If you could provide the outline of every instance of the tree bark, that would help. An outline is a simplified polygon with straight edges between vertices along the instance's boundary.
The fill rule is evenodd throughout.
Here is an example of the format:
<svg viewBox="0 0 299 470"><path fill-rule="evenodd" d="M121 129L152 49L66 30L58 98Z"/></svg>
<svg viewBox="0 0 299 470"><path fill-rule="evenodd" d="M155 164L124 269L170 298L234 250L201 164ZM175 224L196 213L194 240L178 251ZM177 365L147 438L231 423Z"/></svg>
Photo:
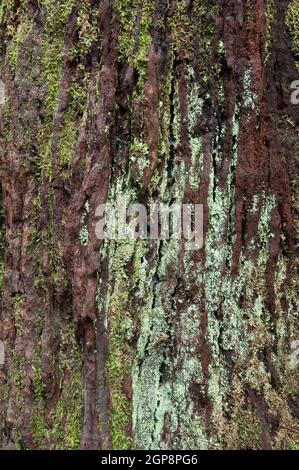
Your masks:
<svg viewBox="0 0 299 470"><path fill-rule="evenodd" d="M1 391L1 446L20 449L293 449L299 446L299 371L296 360L296 343L299 339L296 258L298 254L298 142L299 106L291 103L291 83L298 79L299 35L299 0L185 0L0 0L0 43L2 100L0 106L1 181L0 242L1 307L0 335L6 359L0 367ZM114 201L120 195L129 203L204 204L204 246L201 250L188 251L184 240L100 241L95 234L96 208L101 204Z"/></svg>

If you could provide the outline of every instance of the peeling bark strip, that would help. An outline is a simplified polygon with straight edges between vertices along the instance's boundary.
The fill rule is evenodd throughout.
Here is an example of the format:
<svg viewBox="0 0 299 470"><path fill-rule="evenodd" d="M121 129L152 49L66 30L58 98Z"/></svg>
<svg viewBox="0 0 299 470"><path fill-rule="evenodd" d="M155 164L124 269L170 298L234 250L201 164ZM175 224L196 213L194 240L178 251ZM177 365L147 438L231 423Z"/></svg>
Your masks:
<svg viewBox="0 0 299 470"><path fill-rule="evenodd" d="M299 444L299 371L294 348L299 339L297 282L298 256L298 142L299 106L291 103L292 83L299 78L299 0L220 0L216 1L142 0L0 0L0 137L1 159L0 240L1 315L0 319L1 447L24 449L297 449ZM187 251L180 240L101 241L95 236L96 207L107 202L114 203L119 195L129 204L204 204L204 249Z"/></svg>

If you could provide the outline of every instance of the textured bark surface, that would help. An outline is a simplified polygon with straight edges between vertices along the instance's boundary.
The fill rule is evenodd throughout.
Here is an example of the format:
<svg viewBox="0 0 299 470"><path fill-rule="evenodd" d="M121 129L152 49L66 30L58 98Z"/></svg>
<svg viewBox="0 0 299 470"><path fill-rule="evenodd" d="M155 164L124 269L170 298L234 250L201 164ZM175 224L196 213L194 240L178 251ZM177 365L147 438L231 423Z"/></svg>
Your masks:
<svg viewBox="0 0 299 470"><path fill-rule="evenodd" d="M299 340L296 263L298 252L298 141L299 105L291 104L291 82L298 79L299 53L299 0L114 0L0 0L0 64L4 95L0 105L1 178L0 237L1 314L0 338L5 348L5 364L0 367L1 391L1 446L20 449L132 449L293 449L299 446L299 370L291 359L293 341ZM129 202L198 203L204 204L204 249L187 251L183 240L102 242L95 237L95 209L101 202L114 201L119 194Z"/></svg>

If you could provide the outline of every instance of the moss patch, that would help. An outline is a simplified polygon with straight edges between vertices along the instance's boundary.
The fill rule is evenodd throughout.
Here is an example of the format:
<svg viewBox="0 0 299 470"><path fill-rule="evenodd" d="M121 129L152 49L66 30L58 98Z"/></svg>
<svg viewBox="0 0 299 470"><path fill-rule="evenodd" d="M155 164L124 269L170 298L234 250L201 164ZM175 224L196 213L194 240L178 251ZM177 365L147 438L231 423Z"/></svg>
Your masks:
<svg viewBox="0 0 299 470"><path fill-rule="evenodd" d="M266 10L265 14L266 20L266 28L265 49L265 63L267 62L269 58L271 53L272 41L272 27L275 21L276 15L276 8L274 0L267 0Z"/></svg>
<svg viewBox="0 0 299 470"><path fill-rule="evenodd" d="M127 61L138 73L139 78L142 82L145 79L147 72L148 49L151 42L151 35L152 13L155 7L153 1L149 0L144 1L138 0L133 2L130 0L115 0L114 5L115 13L119 14L120 22L120 31L118 41L118 46L119 58L124 61Z"/></svg>
<svg viewBox="0 0 299 470"><path fill-rule="evenodd" d="M293 44L293 49L297 66L298 70L299 68L299 0L292 0L289 5L286 16L286 23L291 35L291 37Z"/></svg>

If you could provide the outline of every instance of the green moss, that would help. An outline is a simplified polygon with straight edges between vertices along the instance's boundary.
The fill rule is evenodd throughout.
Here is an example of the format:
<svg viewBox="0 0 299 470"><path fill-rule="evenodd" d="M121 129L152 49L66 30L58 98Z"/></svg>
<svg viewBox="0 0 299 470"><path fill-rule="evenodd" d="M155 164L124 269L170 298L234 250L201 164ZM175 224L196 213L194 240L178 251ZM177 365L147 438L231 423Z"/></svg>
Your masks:
<svg viewBox="0 0 299 470"><path fill-rule="evenodd" d="M60 84L62 76L62 60L64 48L64 42L65 26L75 4L75 0L64 0L55 4L50 0L41 0L40 4L46 11L46 21L42 36L40 51L40 65L41 67L40 82L41 87L46 88L45 99L45 117L38 130L38 139L41 155L39 161L40 169L40 173L51 179L52 170L51 165L51 153L53 122L54 116L58 103ZM62 142L61 157L63 164L69 160L69 147L66 143L66 140L62 134ZM71 127L70 121L68 118L65 131L74 131Z"/></svg>
<svg viewBox="0 0 299 470"><path fill-rule="evenodd" d="M22 422L21 424L20 415L21 407L23 400L26 375L26 366L25 357L21 354L13 350L10 357L11 361L10 365L11 369L11 373L12 383L13 387L9 389L10 396L10 400L13 395L14 403L15 425L13 431L14 441L18 449L22 449L21 428Z"/></svg>
<svg viewBox="0 0 299 470"><path fill-rule="evenodd" d="M10 66L12 71L15 72L17 67L18 59L20 51L20 48L22 44L26 39L32 28L33 22L27 18L23 18L16 31L14 34L9 46L7 55Z"/></svg>
<svg viewBox="0 0 299 470"><path fill-rule="evenodd" d="M237 436L237 440L235 444L236 448L241 449L249 449L251 450L260 448L261 442L262 431L261 426L257 418L254 414L249 411L244 410L236 417Z"/></svg>
<svg viewBox="0 0 299 470"><path fill-rule="evenodd" d="M19 355L14 351L12 355L12 375L14 382L15 387L19 400L22 396L23 391L25 376L25 359L24 357Z"/></svg>
<svg viewBox="0 0 299 470"><path fill-rule="evenodd" d="M147 73L148 50L151 43L151 33L152 13L154 9L154 2L150 0L143 1L139 0L133 2L130 0L116 0L114 3L114 7L115 13L119 15L120 21L120 31L118 39L118 51L120 60L128 62L138 73L139 79L142 82L145 78Z"/></svg>
<svg viewBox="0 0 299 470"><path fill-rule="evenodd" d="M34 396L35 402L30 421L32 438L35 445L40 449L47 447L49 432L49 428L46 422L45 417L45 407L44 384L42 376L41 354L41 349L39 346L34 352L32 358L33 385L34 389Z"/></svg>
<svg viewBox="0 0 299 470"><path fill-rule="evenodd" d="M60 173L62 177L68 177L68 170L74 154L78 138L81 121L84 117L84 113L86 109L88 94L88 90L90 78L90 73L86 71L85 67L81 64L79 64L72 78L71 84L68 90L69 98L69 102L66 110L64 114L59 136L59 147L58 152Z"/></svg>
<svg viewBox="0 0 299 470"><path fill-rule="evenodd" d="M295 57L297 67L299 70L299 0L292 0L289 5L288 8L286 16L286 24L290 32L292 41L293 43L293 49Z"/></svg>
<svg viewBox="0 0 299 470"><path fill-rule="evenodd" d="M32 23L26 14L26 2L22 0L18 3L12 0L2 0L0 7L0 26L5 25L5 29L3 28L6 34L6 39L8 40L7 57L10 64L11 70L14 74L16 70L17 62L19 54L19 50L24 40L31 29ZM0 32L0 38L2 35Z"/></svg>
<svg viewBox="0 0 299 470"><path fill-rule="evenodd" d="M2 297L2 292L3 282L4 266L4 262L2 258L0 260L0 300Z"/></svg>
<svg viewBox="0 0 299 470"><path fill-rule="evenodd" d="M52 0L41 0L40 5L45 9L47 14L45 27L43 32L41 48L42 53L41 58L42 71L41 78L41 82L46 85L47 89L46 108L48 115L52 117L57 104L59 86L62 73L62 60L65 26L75 4L75 0L63 0L57 3L53 3Z"/></svg>
<svg viewBox="0 0 299 470"><path fill-rule="evenodd" d="M184 1L176 2L175 8L173 14L169 20L169 24L172 32L172 38L175 50L179 51L181 49L189 50L191 44L193 39L194 30L194 26L190 17L187 12L186 4Z"/></svg>
<svg viewBox="0 0 299 470"><path fill-rule="evenodd" d="M13 314L14 322L18 337L23 335L23 304L25 300L24 296L25 295L17 293L14 297L11 298L11 306Z"/></svg>
<svg viewBox="0 0 299 470"><path fill-rule="evenodd" d="M206 0L200 2L196 2L191 13L188 10L188 5L184 0L176 1L173 14L169 19L169 23L171 30L173 45L175 51L184 51L185 56L190 57L191 59L194 46L194 41L200 39L200 50L202 63L205 63L207 59L211 54L213 49L212 45L215 27L215 23L214 19L217 11L217 6L213 6Z"/></svg>
<svg viewBox="0 0 299 470"><path fill-rule="evenodd" d="M59 138L60 138L59 147L59 158L61 167L67 167L70 163L75 149L75 145L77 141L78 135L78 123L73 118L73 113L69 111L65 117L65 122L62 128Z"/></svg>
<svg viewBox="0 0 299 470"><path fill-rule="evenodd" d="M81 0L78 8L77 17L77 23L78 35L79 39L70 51L70 57L74 60L79 58L87 54L92 48L92 46L98 42L101 32L98 25L98 18L101 10L91 4L93 4L92 0Z"/></svg>
<svg viewBox="0 0 299 470"><path fill-rule="evenodd" d="M82 422L83 400L82 377L80 369L81 359L78 358L80 362L78 363L77 372L73 367L70 382L65 384L66 390L64 390L51 416L53 424L50 431L49 435L52 440L57 450L80 450L80 445L83 425Z"/></svg>
<svg viewBox="0 0 299 470"><path fill-rule="evenodd" d="M37 447L37 448L42 449L43 447L40 443L47 439L49 431L44 419L43 415L39 412L41 411L36 408L34 410L30 421L32 438L34 443Z"/></svg>
<svg viewBox="0 0 299 470"><path fill-rule="evenodd" d="M32 365L33 373L33 379L34 389L35 395L37 400L42 401L43 399L43 393L44 385L42 379L42 374L40 356L40 351L34 355L33 366Z"/></svg>
<svg viewBox="0 0 299 470"><path fill-rule="evenodd" d="M11 357L11 375L12 379L13 387L10 391L10 399L13 392L14 402L15 424L13 431L13 437L16 444L17 449L21 449L23 448L21 436L21 428L22 424L20 418L21 405L23 400L25 380L25 360L24 356L20 355L13 350Z"/></svg>
<svg viewBox="0 0 299 470"><path fill-rule="evenodd" d="M37 427L35 431L39 444L39 448L47 448L51 445L58 450L79 450L83 425L83 400L82 354L75 337L74 330L72 325L61 324L60 331L59 357L57 363L59 367L57 371L57 380L61 387L61 394L51 414L51 425L46 428L41 425L41 418L35 419ZM41 388L37 386L37 391ZM40 377L36 372L37 378Z"/></svg>
<svg viewBox="0 0 299 470"><path fill-rule="evenodd" d="M276 8L274 0L267 0L266 11L265 10L266 24L266 28L265 49L265 58L264 60L266 64L268 62L271 53L272 43L272 27L275 21L276 15Z"/></svg>
<svg viewBox="0 0 299 470"><path fill-rule="evenodd" d="M40 345L36 348L32 356L32 378L34 393L34 405L30 421L32 438L35 445L38 449L44 449L75 450L80 448L80 443L83 424L83 401L82 354L76 340L72 323L66 324L60 318L56 318L55 323L60 332L59 337L57 363L53 356L51 367L54 372L56 384L60 393L57 398L57 402L52 411L50 416L46 416L46 407L45 386L43 378L42 362L42 351Z"/></svg>
<svg viewBox="0 0 299 470"><path fill-rule="evenodd" d="M0 301L2 297L3 273L4 275L4 259L6 243L5 240L5 229L4 225L5 219L3 204L2 197L2 191L0 191Z"/></svg>

